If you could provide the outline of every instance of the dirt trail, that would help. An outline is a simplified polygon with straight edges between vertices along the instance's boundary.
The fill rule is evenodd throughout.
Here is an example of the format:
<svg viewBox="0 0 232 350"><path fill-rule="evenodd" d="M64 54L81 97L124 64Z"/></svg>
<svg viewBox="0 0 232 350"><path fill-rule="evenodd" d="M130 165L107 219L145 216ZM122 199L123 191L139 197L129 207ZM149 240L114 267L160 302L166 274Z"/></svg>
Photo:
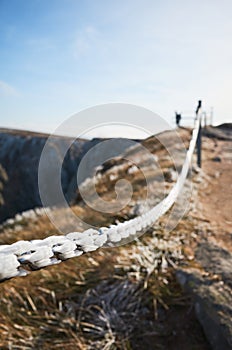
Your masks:
<svg viewBox="0 0 232 350"><path fill-rule="evenodd" d="M208 178L207 184L205 188L200 189L199 194L200 209L203 217L210 222L210 226L218 244L222 244L228 249L232 250L231 234L232 230L232 211L231 207L232 199L232 141L226 141L214 140L207 138L203 138L203 164L202 169Z"/></svg>
<svg viewBox="0 0 232 350"><path fill-rule="evenodd" d="M232 140L224 139L219 138L214 134L207 137L203 137L202 148L202 169L196 180L198 196L196 203L196 211L195 231L198 233L196 246L193 248L195 252L194 266L180 271L177 274L178 279L185 289L193 294L195 298L195 311L213 350L227 350L232 349L232 326L231 322L232 316L232 231L232 183L231 179L232 171Z"/></svg>

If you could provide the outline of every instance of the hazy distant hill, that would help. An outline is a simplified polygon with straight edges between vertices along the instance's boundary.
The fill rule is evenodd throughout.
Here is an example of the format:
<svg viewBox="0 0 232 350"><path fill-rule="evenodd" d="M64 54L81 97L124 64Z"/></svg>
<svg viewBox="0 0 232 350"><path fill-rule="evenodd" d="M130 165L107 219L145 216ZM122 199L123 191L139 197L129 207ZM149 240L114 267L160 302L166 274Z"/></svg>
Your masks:
<svg viewBox="0 0 232 350"><path fill-rule="evenodd" d="M18 213L41 205L38 187L38 166L41 153L49 135L38 133L25 131L6 129L0 129L0 218L0 222ZM62 168L62 185L64 194L70 201L75 193L76 189L75 174L81 158L92 146L96 144L100 140L96 139L91 141L78 139L72 145L68 151L64 160ZM54 136L50 145L53 163L59 162L59 149L70 143L69 137Z"/></svg>

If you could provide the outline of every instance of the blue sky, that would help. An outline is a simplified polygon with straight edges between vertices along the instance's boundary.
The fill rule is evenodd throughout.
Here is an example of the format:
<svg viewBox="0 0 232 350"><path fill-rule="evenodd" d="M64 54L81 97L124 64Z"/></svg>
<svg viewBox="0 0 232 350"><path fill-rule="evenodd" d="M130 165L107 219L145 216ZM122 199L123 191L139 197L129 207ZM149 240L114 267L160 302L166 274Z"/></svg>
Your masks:
<svg viewBox="0 0 232 350"><path fill-rule="evenodd" d="M187 113L193 111L199 98L203 100L205 109L209 110L213 105L215 123L231 121L232 101L231 96L232 74L232 23L231 19L232 1L206 0L185 1L179 0L123 0L91 0L0 0L0 126L51 132L69 116L85 108L104 103L121 102L134 104L148 108L170 121L176 109Z"/></svg>

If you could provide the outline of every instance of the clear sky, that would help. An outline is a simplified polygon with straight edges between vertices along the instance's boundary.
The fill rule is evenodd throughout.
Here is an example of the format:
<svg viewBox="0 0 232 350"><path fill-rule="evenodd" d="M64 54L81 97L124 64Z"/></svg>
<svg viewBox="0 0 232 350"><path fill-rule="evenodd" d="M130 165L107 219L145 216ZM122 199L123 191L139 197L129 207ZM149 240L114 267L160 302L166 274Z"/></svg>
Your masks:
<svg viewBox="0 0 232 350"><path fill-rule="evenodd" d="M232 0L218 0L93 0L0 0L0 126L44 131L51 132L67 117L83 109L99 104L113 102L123 102L139 105L150 109L171 122L175 110L186 112L194 110L198 99L202 99L207 110L214 106L214 123L231 121L232 103L231 93L232 77Z"/></svg>

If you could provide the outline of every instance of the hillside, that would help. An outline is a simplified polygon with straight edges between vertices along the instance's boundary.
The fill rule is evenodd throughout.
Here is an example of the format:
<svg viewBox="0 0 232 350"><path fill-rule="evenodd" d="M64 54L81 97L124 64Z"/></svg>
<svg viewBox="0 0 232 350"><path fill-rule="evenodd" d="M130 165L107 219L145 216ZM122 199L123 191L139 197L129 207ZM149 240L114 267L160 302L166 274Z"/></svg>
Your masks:
<svg viewBox="0 0 232 350"><path fill-rule="evenodd" d="M41 206L41 202L39 194L38 183L38 166L42 150L49 136L48 134L37 133L20 130L0 129L0 163L1 167L0 174L0 196L1 200L0 213L0 223L18 213ZM49 167L54 168L62 162L62 187L65 196L69 202L74 198L77 186L75 180L75 176L80 160L87 151L93 146L97 144L100 140L96 139L90 141L82 139L78 139L72 144L65 157L64 161L60 159L59 152L73 140L62 136L52 136L49 146L50 157ZM60 203L54 203L55 206Z"/></svg>
<svg viewBox="0 0 232 350"><path fill-rule="evenodd" d="M222 138L221 127L204 131L203 144L203 166L202 171L195 166L187 182L186 192L192 183L193 189L191 198L187 204L185 191L180 199L178 204L186 207L186 213L171 233L166 229L175 222L175 216L170 219L169 212L141 238L125 246L100 250L33 273L29 277L10 280L1 285L0 306L2 311L0 317L0 345L1 349L113 349L218 349L218 338L222 349L229 349L231 338L230 322L231 316L231 211L231 142L227 130ZM99 227L134 217L159 202L163 195L168 193L175 182L177 173L180 169L184 158L180 141L176 141L174 132L165 132L157 137L152 137L143 141L142 145L154 155L159 163L159 167L154 167L149 158L143 155L140 147L126 150L123 155L105 163L102 167L98 168L94 181L98 193L105 201L114 198L115 184L118 179L126 179L131 183L134 195L126 206L112 215L103 213L88 207L81 197L80 192L74 197L72 209L83 221ZM15 219L4 223L0 230L0 244L7 244L19 239L30 239L39 238L58 233L44 212L37 210L18 215ZM191 135L189 129L178 129L181 139L187 147ZM95 199L90 190L92 178L82 183L94 205ZM148 188L141 169L146 173L152 196L145 202ZM65 211L60 210L59 215L66 221ZM174 167L173 156L178 160ZM130 155L131 162L124 161ZM172 156L166 149L172 149ZM75 230L83 230L82 225Z"/></svg>

